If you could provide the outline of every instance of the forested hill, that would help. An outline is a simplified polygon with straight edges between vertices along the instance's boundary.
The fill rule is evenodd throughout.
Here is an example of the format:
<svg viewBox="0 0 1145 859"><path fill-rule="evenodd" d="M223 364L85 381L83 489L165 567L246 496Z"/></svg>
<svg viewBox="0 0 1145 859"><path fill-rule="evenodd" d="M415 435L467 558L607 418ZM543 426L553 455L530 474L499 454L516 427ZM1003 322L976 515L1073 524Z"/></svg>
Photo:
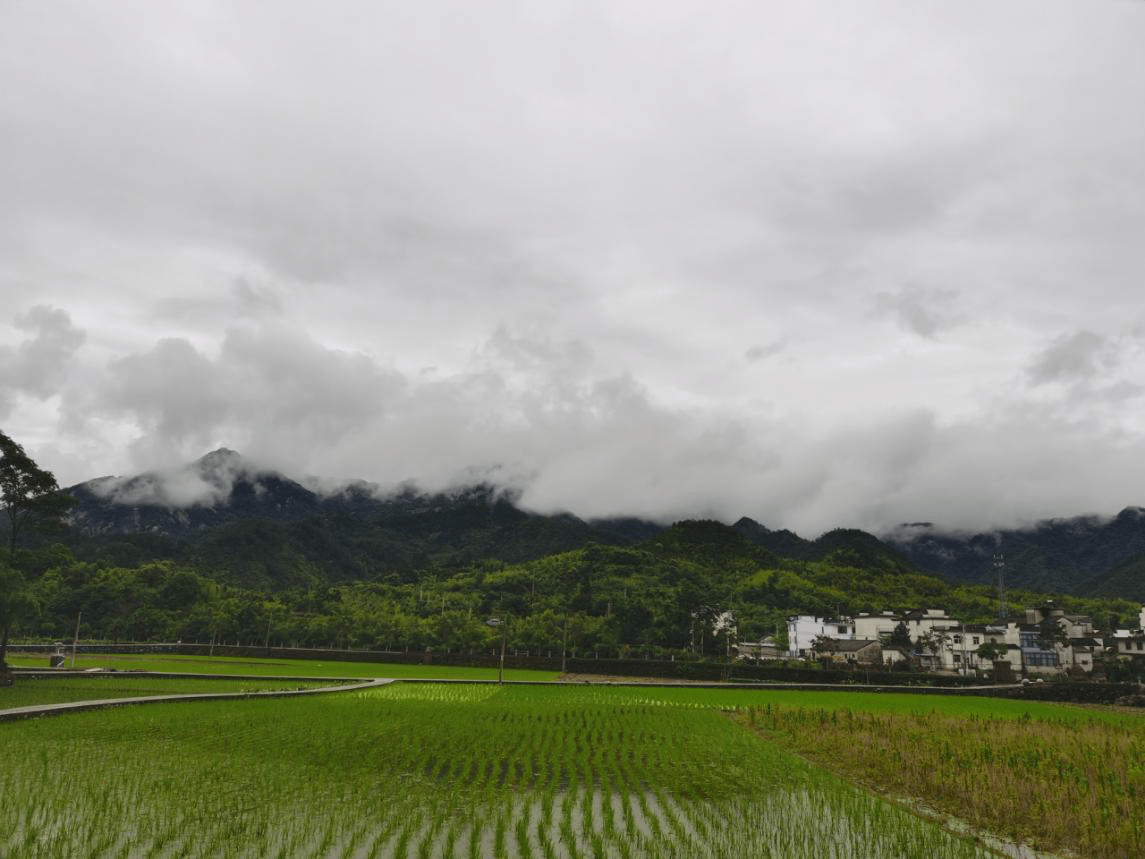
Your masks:
<svg viewBox="0 0 1145 859"><path fill-rule="evenodd" d="M990 585L956 586L902 566L901 560L860 532L835 532L819 548L821 558L783 558L753 543L735 528L711 521L680 522L637 544L590 544L513 563L490 559L396 569L370 566L366 560L347 556L344 579L332 579L323 564L298 554L298 546L319 546L336 534L323 520L300 523L238 522L195 539L154 538L108 544L108 538L77 544L75 555L61 543L20 550L18 561L27 578L30 612L20 617L15 635L65 638L82 615L84 638L237 642L380 649L485 648L498 637L484 622L492 617L512 619L506 633L511 647L558 650L565 638L574 652L726 655L730 642L716 621L727 612L734 614L740 641L785 634L787 616L941 607L968 623L993 618L996 596ZM1071 612L1089 614L1100 624L1136 616L1136 606L1125 601L1064 598L1060 603ZM222 549L237 546L219 537L236 527L261 540L244 544L244 561ZM112 547L133 547L139 557L113 564L105 554ZM1012 605L1039 604L1048 595L1011 591ZM184 555L159 561L155 548L177 548ZM309 536L283 546L274 541L290 534ZM337 540L328 553L344 550Z"/></svg>
<svg viewBox="0 0 1145 859"><path fill-rule="evenodd" d="M1114 517L1085 516L1045 520L1026 528L977 533L947 534L927 523L904 525L885 538L914 565L954 581L996 582L995 558L1003 559L1005 580L1009 585L1050 592L1061 592L1092 596L1118 596L1145 603L1145 509L1130 506Z"/></svg>
<svg viewBox="0 0 1145 859"><path fill-rule="evenodd" d="M483 560L518 563L590 545L637 546L666 533L666 524L639 519L585 520L569 514L544 515L520 509L517 495L486 483L442 493L426 493L406 485L387 492L366 482L350 482L332 492L259 466L225 448L175 471L89 481L66 490L79 500L70 517L71 535L63 540L80 558L123 566L158 559L190 564L214 577L250 587L276 589L395 576L403 580L430 568L454 569ZM904 526L881 540L860 530L836 529L811 540L743 518L730 527L743 543L765 554L757 557L812 561L896 573L922 570L956 582L995 583L994 555L1004 554L1007 585L1050 593L1117 596L1145 602L1145 510L1130 507L1111 520L1088 517L1045 521L1029 529L954 535L929 525Z"/></svg>
<svg viewBox="0 0 1145 859"><path fill-rule="evenodd" d="M457 567L486 559L514 563L580 547L590 543L626 546L663 531L663 525L633 518L585 521L569 514L543 515L519 509L514 494L483 483L444 493L424 493L409 485L387 492L359 480L326 492L306 486L275 471L259 468L231 450L218 450L177 471L122 478L100 478L65 490L79 501L68 516L72 534L64 541L83 559L128 565L145 560L171 560L193 564L213 575L245 586L274 589L408 574L433 567Z"/></svg>
<svg viewBox="0 0 1145 859"><path fill-rule="evenodd" d="M865 532L839 529L808 542L788 531L772 531L746 518L730 528L717 522L689 523L674 528L635 518L585 521L569 514L543 515L519 509L514 496L485 483L437 495L421 493L409 486L385 495L369 484L353 483L325 495L273 471L258 468L233 451L219 450L177 472L92 481L66 490L80 501L69 516L73 534L67 542L80 559L128 566L150 560L168 560L190 564L215 578L246 587L274 590L385 577L404 581L427 569L454 569L478 562L520 563L588 546L642 546L663 557L685 557L706 566L775 567L781 557L891 572L914 572L914 568L891 548Z"/></svg>
<svg viewBox="0 0 1145 859"><path fill-rule="evenodd" d="M838 529L811 541L743 519L731 526L712 521L686 521L667 526L635 519L585 521L571 515L543 515L519 509L513 496L484 484L444 494L423 494L409 487L387 495L359 482L331 494L253 465L231 451L218 451L177 472L98 481L69 489L78 500L69 530L22 547L16 557L33 611L20 617L18 634L61 638L82 615L87 637L129 640L218 640L380 648L470 648L489 644L489 617L512 617L510 640L522 648L556 647L567 632L573 647L614 655L640 648L685 653L726 649L714 622L727 611L735 615L741 640L783 633L787 616L942 607L968 623L993 617L996 598L992 585L956 586L921 571L900 551L862 531ZM1059 598L1065 607L1104 622L1136 615L1136 607L1123 601ZM1038 603L1049 594L1011 591L1010 604Z"/></svg>

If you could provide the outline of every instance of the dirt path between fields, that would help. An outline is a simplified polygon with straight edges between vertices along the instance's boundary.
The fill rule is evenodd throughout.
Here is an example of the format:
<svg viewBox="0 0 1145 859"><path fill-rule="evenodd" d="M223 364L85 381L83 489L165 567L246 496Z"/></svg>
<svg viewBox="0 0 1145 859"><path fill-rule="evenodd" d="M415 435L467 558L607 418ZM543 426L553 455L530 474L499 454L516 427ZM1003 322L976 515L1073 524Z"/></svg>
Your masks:
<svg viewBox="0 0 1145 859"><path fill-rule="evenodd" d="M396 681L392 679L374 679L357 683L346 683L309 689L255 691L247 692L193 693L102 699L27 706L0 710L0 721L11 721L19 719L62 714L136 704L196 700L229 700L259 698L276 698L335 693L380 687ZM226 679L237 679L232 675Z"/></svg>

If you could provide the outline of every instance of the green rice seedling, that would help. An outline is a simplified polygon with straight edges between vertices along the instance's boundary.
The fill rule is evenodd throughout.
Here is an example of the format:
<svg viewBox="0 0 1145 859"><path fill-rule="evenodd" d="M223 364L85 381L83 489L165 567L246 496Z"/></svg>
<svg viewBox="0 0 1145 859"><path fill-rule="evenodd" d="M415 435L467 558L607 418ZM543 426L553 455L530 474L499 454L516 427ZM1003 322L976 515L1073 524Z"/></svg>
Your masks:
<svg viewBox="0 0 1145 859"><path fill-rule="evenodd" d="M981 849L897 808L881 826L914 835L889 837L866 826L881 803L727 719L720 709L745 707L739 690L705 699L672 690L651 690L409 685L320 698L163 705L80 714L62 719L10 724L0 729L0 753L14 764L0 773L0 835L12 855L33 855L20 827L24 807L47 808L44 819L33 818L56 855L71 855L98 840L100 821L127 822L127 831L103 848L103 859L130 843L139 856L298 855L408 856L449 854L457 856L704 856L780 855L793 858L828 856L840 843L854 855L920 856L982 857ZM49 800L67 785L69 802L67 822Z"/></svg>
<svg viewBox="0 0 1145 859"><path fill-rule="evenodd" d="M560 843L568 855L576 856L580 853L577 849L577 837L573 822L574 795L572 791L566 791L561 802L561 814L559 823Z"/></svg>

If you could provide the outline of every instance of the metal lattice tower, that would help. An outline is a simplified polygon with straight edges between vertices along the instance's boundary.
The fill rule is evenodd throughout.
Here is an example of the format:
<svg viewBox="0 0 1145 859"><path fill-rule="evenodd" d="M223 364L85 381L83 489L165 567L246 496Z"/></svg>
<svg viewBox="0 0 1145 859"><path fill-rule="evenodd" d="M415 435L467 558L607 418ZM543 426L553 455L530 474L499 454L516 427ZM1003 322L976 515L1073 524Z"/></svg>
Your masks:
<svg viewBox="0 0 1145 859"><path fill-rule="evenodd" d="M1004 578L1005 563L1003 554L995 554L993 558L994 567L997 572L998 592L998 618L1003 621L1007 615L1007 609L1005 593Z"/></svg>

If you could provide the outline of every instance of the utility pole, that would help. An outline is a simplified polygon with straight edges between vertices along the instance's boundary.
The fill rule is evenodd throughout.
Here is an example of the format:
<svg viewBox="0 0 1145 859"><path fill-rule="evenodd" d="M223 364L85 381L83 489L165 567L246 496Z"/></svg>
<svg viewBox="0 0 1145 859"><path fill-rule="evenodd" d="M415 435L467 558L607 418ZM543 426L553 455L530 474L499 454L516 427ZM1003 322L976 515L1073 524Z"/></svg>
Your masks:
<svg viewBox="0 0 1145 859"><path fill-rule="evenodd" d="M76 663L76 652L78 645L78 639L82 615L82 611L77 612L77 619L73 642L72 662L71 667L74 671Z"/></svg>
<svg viewBox="0 0 1145 859"><path fill-rule="evenodd" d="M998 614L999 620L1004 620L1008 614L1006 602L1004 582L1004 576L1005 566L1004 555L999 553L993 556L993 563L997 573L998 591Z"/></svg>
<svg viewBox="0 0 1145 859"><path fill-rule="evenodd" d="M503 686L503 680L505 653L506 648L507 628L505 620L495 617L487 620L486 625L495 628L500 627L502 633L498 677L498 684Z"/></svg>
<svg viewBox="0 0 1145 859"><path fill-rule="evenodd" d="M502 628L502 635L500 656L498 676L498 684L503 685L504 664L505 658L507 631L507 626L503 625Z"/></svg>
<svg viewBox="0 0 1145 859"><path fill-rule="evenodd" d="M568 615L566 611L564 622L562 641L561 668L561 673L563 676L566 672L566 666L567 644L569 621Z"/></svg>

